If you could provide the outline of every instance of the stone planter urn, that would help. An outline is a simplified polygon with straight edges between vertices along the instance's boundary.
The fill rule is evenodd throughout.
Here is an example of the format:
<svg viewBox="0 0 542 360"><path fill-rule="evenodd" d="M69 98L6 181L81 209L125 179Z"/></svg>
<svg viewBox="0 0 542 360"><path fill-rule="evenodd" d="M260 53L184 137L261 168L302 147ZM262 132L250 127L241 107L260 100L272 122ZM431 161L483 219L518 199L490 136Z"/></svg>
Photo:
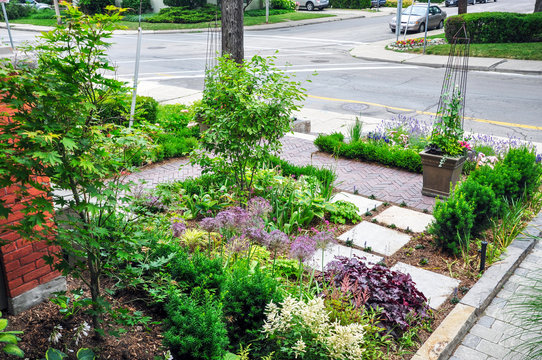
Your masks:
<svg viewBox="0 0 542 360"><path fill-rule="evenodd" d="M450 194L450 186L451 184L455 185L460 178L466 157L465 156L457 157L447 157L443 163L441 159L445 156L431 153L426 149L420 153L423 169L423 181L422 194L431 197L443 197L447 198Z"/></svg>

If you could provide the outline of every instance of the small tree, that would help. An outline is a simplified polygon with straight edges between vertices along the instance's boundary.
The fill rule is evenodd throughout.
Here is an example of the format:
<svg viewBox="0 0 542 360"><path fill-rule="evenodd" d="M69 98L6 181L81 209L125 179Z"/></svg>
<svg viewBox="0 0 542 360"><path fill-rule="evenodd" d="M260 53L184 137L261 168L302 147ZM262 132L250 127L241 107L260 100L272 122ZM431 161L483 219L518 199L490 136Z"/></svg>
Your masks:
<svg viewBox="0 0 542 360"><path fill-rule="evenodd" d="M274 67L273 58L264 58L256 56L240 65L227 55L219 59L219 64L207 74L206 85L201 103L198 108L199 119L208 129L202 136L201 142L203 150L211 153L199 152L192 158L207 171L222 172L226 171L233 176L242 191L251 187L253 172L273 153L280 149L281 145L280 139L292 129L291 114L300 107L295 103L302 101L306 95L298 82L292 81L284 72Z"/></svg>
<svg viewBox="0 0 542 360"><path fill-rule="evenodd" d="M129 184L122 183L120 174L125 171L132 158L148 147L147 137L137 131L101 122L99 109L106 101L126 93L128 89L119 82L104 75L114 69L107 61L106 50L110 44L105 41L111 37L121 17L121 9L109 7L110 14L85 15L67 3L67 25L43 34L40 43L27 49L37 55L37 66L15 66L8 61L2 62L0 68L0 89L4 96L2 101L15 111L13 115L7 116L0 131L0 187L19 185L21 198L32 188L44 191L32 201L24 203L26 215L17 227L20 233L29 239L54 238L53 242L60 245L70 261L60 254L47 259L64 273L80 277L89 287L93 303L93 326L100 333L100 314L104 310L99 281L107 270L107 257L133 251L133 244L121 234L127 222L126 212L121 209L124 194L129 190ZM58 220L56 227L48 220L53 212L53 207L47 194L52 189L36 180L42 176L50 178L53 189L63 191L69 195L52 197L58 207L68 209L63 221ZM11 211L0 204L0 215L7 215Z"/></svg>

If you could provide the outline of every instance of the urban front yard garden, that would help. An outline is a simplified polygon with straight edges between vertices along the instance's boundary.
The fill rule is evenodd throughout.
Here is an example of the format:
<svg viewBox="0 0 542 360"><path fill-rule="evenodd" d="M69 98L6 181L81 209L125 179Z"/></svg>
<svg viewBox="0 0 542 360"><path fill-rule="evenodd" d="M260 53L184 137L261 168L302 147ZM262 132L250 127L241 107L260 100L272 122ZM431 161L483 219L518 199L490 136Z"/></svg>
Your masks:
<svg viewBox="0 0 542 360"><path fill-rule="evenodd" d="M458 121L458 94L454 95L435 125L404 118L382 123L378 130L363 137L361 122L352 128L348 140L338 133L315 140L321 152L388 165L377 167L391 178L398 168L421 172L419 151L426 146L448 158L469 155L470 163L448 198L437 201L432 214L411 209L404 203L392 203L339 190L338 172L326 167L294 164L279 157L286 134L292 130L291 117L305 96L301 84L274 65L273 58L254 57L240 65L224 55L206 75L203 99L190 106L160 105L150 98L139 98L134 125L129 126L129 88L104 74L114 70L107 60L108 41L123 15L112 7L109 14L86 15L68 5L68 25L43 35L39 43L28 48L38 61L1 62L3 103L11 110L2 117L0 137L0 188L16 189L14 199L0 202L0 216L7 217L20 210L18 219L0 232L15 230L31 242L45 241L59 250L46 256L44 261L67 277L67 288L41 304L0 321L0 336L7 357L37 359L409 359L480 276L480 244L487 242L487 267L498 260L528 220L542 208L540 155L528 144L465 136ZM187 158L181 170L193 176L153 187L132 181L152 163L183 156Z"/></svg>

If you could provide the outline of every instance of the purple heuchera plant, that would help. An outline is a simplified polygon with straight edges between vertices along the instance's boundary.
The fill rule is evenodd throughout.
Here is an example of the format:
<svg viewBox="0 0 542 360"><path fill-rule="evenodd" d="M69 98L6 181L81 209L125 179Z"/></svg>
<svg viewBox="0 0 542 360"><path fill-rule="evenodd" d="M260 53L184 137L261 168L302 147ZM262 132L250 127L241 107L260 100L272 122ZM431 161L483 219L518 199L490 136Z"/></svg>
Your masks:
<svg viewBox="0 0 542 360"><path fill-rule="evenodd" d="M316 250L316 244L315 240L310 237L306 235L302 235L295 238L291 245L290 253L290 257L291 257L300 261L303 262L308 259L313 255Z"/></svg>
<svg viewBox="0 0 542 360"><path fill-rule="evenodd" d="M323 281L333 284L337 288L344 287L343 280L349 282L349 288L354 289L358 292L364 292L368 293L365 305L374 308L381 308L383 317L381 322L387 329L405 331L412 326L419 324L424 320L430 318L429 309L426 297L417 289L409 274L393 271L381 265L375 265L370 268L358 257L349 258L337 256L335 261L328 264L323 275Z"/></svg>
<svg viewBox="0 0 542 360"><path fill-rule="evenodd" d="M174 237L179 238L183 235L186 229L186 225L183 221L182 219L178 218L174 217L176 218L172 218L171 223L171 227L172 233Z"/></svg>

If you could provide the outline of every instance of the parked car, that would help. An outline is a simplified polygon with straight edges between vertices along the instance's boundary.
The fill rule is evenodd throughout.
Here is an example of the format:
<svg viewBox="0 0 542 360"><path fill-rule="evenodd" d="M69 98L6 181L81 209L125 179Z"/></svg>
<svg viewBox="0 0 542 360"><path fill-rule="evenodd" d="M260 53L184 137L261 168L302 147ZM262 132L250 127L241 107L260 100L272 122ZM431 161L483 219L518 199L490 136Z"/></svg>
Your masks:
<svg viewBox="0 0 542 360"><path fill-rule="evenodd" d="M406 26L407 31L420 32L424 32L427 26L428 29L433 28L439 29L444 27L444 21L447 16L446 12L442 10L437 6L433 5L429 7L429 15L427 16L427 5L418 4L412 5L404 9L401 16L401 31L404 31ZM390 20L389 26L392 32L395 32L397 19L394 17ZM426 16L429 22L426 26ZM408 20L410 15L410 21Z"/></svg>
<svg viewBox="0 0 542 360"><path fill-rule="evenodd" d="M314 11L312 10L317 9L321 10L325 8L329 7L329 0L299 0L298 3L299 3L299 7L305 8L309 11Z"/></svg>
<svg viewBox="0 0 542 360"><path fill-rule="evenodd" d="M376 7L380 6L381 7L385 6L386 2L386 0L371 0L371 7Z"/></svg>
<svg viewBox="0 0 542 360"><path fill-rule="evenodd" d="M446 0L445 2L445 6L447 7L452 6L458 6L458 1L460 0ZM467 3L468 4L475 5L475 0L468 0Z"/></svg>
<svg viewBox="0 0 542 360"><path fill-rule="evenodd" d="M29 6L33 7L38 10L45 9L49 9L51 8L50 5L42 3L40 3L35 0L18 0L18 4L20 5Z"/></svg>
<svg viewBox="0 0 542 360"><path fill-rule="evenodd" d="M486 3L489 1L487 0L476 0L477 3ZM495 2L497 2L497 0L492 0Z"/></svg>

